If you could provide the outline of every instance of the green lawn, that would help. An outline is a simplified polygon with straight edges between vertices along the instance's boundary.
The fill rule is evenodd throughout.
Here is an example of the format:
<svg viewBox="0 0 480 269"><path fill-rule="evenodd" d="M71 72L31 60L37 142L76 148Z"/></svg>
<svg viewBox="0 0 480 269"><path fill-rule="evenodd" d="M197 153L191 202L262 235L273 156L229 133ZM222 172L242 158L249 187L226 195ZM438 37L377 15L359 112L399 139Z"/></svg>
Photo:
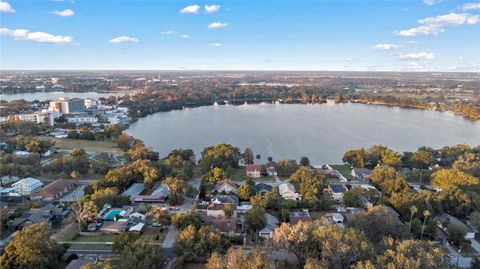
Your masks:
<svg viewBox="0 0 480 269"><path fill-rule="evenodd" d="M231 169L227 169L228 176L232 179L237 181L241 180L245 180L249 178L245 175L245 169L243 168L229 168Z"/></svg>
<svg viewBox="0 0 480 269"><path fill-rule="evenodd" d="M348 178L350 175L352 169L349 164L345 164L343 165L330 165L331 167L341 173L343 176Z"/></svg>
<svg viewBox="0 0 480 269"><path fill-rule="evenodd" d="M115 238L118 235L107 234L106 235L90 236L78 236L72 241L79 242L113 242Z"/></svg>

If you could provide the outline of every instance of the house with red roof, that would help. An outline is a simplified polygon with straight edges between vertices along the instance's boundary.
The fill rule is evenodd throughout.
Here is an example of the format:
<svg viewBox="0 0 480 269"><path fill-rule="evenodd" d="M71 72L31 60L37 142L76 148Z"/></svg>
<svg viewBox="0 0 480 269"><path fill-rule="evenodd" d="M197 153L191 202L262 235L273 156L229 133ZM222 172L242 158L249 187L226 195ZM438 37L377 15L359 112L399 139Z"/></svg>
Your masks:
<svg viewBox="0 0 480 269"><path fill-rule="evenodd" d="M260 178L261 176L261 165L257 164L249 164L245 165L246 176L253 178Z"/></svg>

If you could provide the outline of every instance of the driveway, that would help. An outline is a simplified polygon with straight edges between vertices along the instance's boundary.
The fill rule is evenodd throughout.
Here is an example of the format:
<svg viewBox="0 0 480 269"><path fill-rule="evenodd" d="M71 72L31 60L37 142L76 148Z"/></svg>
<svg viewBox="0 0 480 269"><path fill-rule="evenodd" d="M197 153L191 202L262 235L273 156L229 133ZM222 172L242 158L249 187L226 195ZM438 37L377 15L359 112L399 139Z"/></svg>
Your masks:
<svg viewBox="0 0 480 269"><path fill-rule="evenodd" d="M165 239L162 247L165 249L169 249L173 247L173 243L175 242L176 237L178 233L177 229L175 229L171 224L168 229L168 231L165 237Z"/></svg>

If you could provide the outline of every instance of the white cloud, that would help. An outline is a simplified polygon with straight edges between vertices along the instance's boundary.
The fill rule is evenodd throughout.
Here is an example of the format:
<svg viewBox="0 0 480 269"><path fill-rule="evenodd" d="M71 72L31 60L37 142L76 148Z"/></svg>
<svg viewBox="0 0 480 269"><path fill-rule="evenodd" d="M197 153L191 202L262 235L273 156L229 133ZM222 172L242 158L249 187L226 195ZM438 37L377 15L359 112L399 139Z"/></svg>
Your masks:
<svg viewBox="0 0 480 269"><path fill-rule="evenodd" d="M461 9L465 11L470 10L475 10L480 9L480 3L467 3L463 5Z"/></svg>
<svg viewBox="0 0 480 269"><path fill-rule="evenodd" d="M221 43L211 43L210 46L215 47L221 47Z"/></svg>
<svg viewBox="0 0 480 269"><path fill-rule="evenodd" d="M430 6L437 4L441 2L441 0L422 0L425 5Z"/></svg>
<svg viewBox="0 0 480 269"><path fill-rule="evenodd" d="M199 12L200 8L200 6L198 5L192 5L188 6L180 10L180 13L185 14L197 14Z"/></svg>
<svg viewBox="0 0 480 269"><path fill-rule="evenodd" d="M418 52L420 53L416 53L404 54L400 55L399 58L400 60L411 61L426 60L430 60L435 59L435 57L434 53Z"/></svg>
<svg viewBox="0 0 480 269"><path fill-rule="evenodd" d="M74 12L70 9L66 9L62 11L55 11L51 13L62 17L69 17L74 15Z"/></svg>
<svg viewBox="0 0 480 269"><path fill-rule="evenodd" d="M228 25L228 23L214 22L208 25L208 29L212 29L215 30L227 27Z"/></svg>
<svg viewBox="0 0 480 269"><path fill-rule="evenodd" d="M389 44L378 44L371 47L374 50L389 50L398 48L403 47L403 45Z"/></svg>
<svg viewBox="0 0 480 269"><path fill-rule="evenodd" d="M58 35L56 36L48 33L42 32L31 32L25 29L16 29L14 30L6 28L0 28L0 36L9 36L14 38L17 40L28 40L41 43L65 44L73 44L73 37L69 36L64 36Z"/></svg>
<svg viewBox="0 0 480 269"><path fill-rule="evenodd" d="M405 42L408 44L417 44L419 43L415 40L410 40Z"/></svg>
<svg viewBox="0 0 480 269"><path fill-rule="evenodd" d="M221 6L219 5L206 5L204 6L205 12L209 13L213 13L218 11L219 9L220 11Z"/></svg>
<svg viewBox="0 0 480 269"><path fill-rule="evenodd" d="M436 35L444 31L444 27L449 26L456 26L465 24L472 25L478 24L480 21L480 15L473 15L466 13L451 13L449 14L436 16L434 17L428 17L418 21L420 25L416 27L400 31L401 32L395 33L400 36L407 36L430 35Z"/></svg>
<svg viewBox="0 0 480 269"><path fill-rule="evenodd" d="M138 43L139 41L139 39L133 37L125 36L119 36L121 37L114 38L109 40L109 43L117 43L115 44L122 43Z"/></svg>
<svg viewBox="0 0 480 269"><path fill-rule="evenodd" d="M8 2L0 2L0 13L15 13L15 11Z"/></svg>
<svg viewBox="0 0 480 269"><path fill-rule="evenodd" d="M191 37L187 34L183 34L179 36L184 39L188 39Z"/></svg>
<svg viewBox="0 0 480 269"><path fill-rule="evenodd" d="M169 30L161 32L161 35L170 35L175 33L175 31L173 30Z"/></svg>

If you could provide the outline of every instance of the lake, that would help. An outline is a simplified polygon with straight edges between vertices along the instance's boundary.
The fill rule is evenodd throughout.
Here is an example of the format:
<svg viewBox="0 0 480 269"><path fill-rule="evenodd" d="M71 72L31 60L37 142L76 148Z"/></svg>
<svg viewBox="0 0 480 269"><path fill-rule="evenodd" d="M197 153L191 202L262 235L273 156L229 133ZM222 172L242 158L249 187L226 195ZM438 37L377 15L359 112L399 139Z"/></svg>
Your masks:
<svg viewBox="0 0 480 269"><path fill-rule="evenodd" d="M252 148L254 154L261 154L263 161L270 155L276 160L282 158L293 158L298 161L301 156L308 156L313 164L334 164L341 163L341 158L347 150L370 146L374 144L382 144L398 151L413 151L424 145L436 148L459 143L474 145L480 144L480 121L472 122L451 113L443 113L431 111L358 104L341 104L337 105L329 103L320 105L274 104L210 106L173 111L156 113L140 119L131 125L126 132L141 140L165 157L174 148L189 148L194 150L198 159L204 147L221 143L228 143L241 148L242 153L246 147Z"/></svg>
<svg viewBox="0 0 480 269"><path fill-rule="evenodd" d="M118 96L122 96L126 94L122 93L109 93L87 92L69 92L56 91L52 92L40 92L28 93L6 94L0 94L0 100L4 100L8 101L24 99L24 100L29 101L39 100L40 101L55 100L60 97L77 98L88 98L97 99L101 97Z"/></svg>

